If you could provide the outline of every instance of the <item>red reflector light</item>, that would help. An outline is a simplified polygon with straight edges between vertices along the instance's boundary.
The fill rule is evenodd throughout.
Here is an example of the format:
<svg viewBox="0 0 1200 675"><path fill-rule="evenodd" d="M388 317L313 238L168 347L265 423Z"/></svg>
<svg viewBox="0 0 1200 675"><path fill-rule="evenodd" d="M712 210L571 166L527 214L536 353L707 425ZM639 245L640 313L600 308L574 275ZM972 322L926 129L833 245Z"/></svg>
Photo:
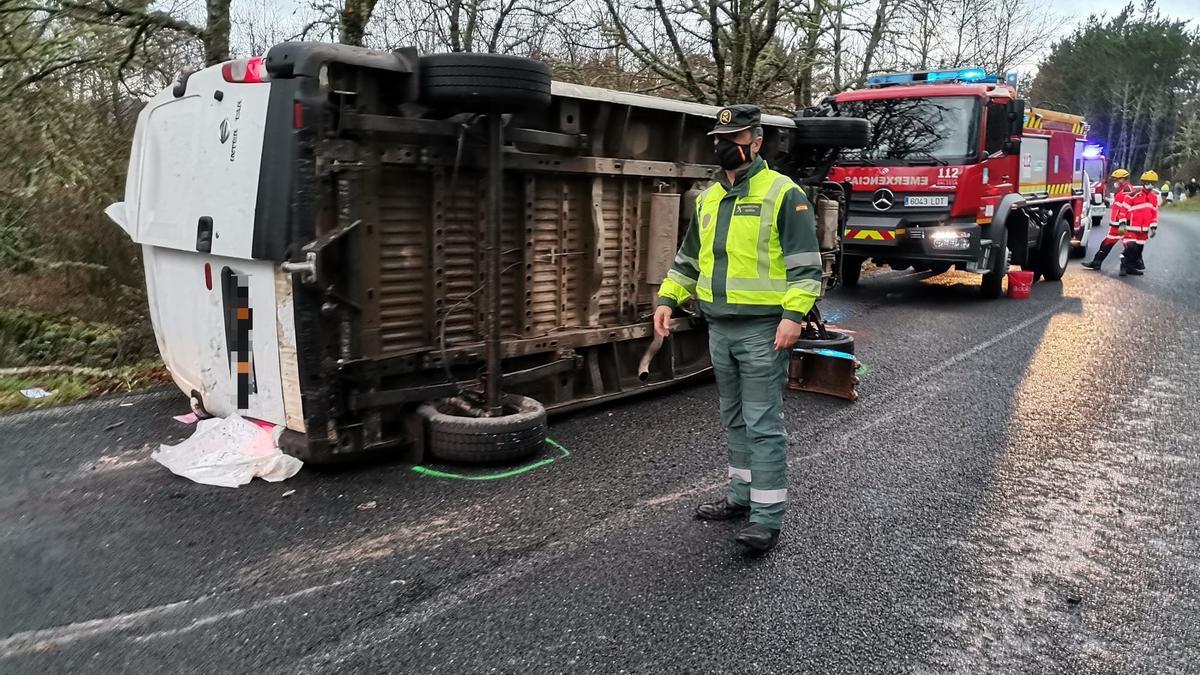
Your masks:
<svg viewBox="0 0 1200 675"><path fill-rule="evenodd" d="M205 263L204 267L204 271L206 288L211 291L213 286L212 281L212 272L210 263Z"/></svg>
<svg viewBox="0 0 1200 675"><path fill-rule="evenodd" d="M268 82L270 78L265 65L265 57L257 56L251 58L232 61L222 65L222 76L227 82L240 83L261 83Z"/></svg>
<svg viewBox="0 0 1200 675"><path fill-rule="evenodd" d="M294 105L294 128L299 129L303 128L303 107L301 103L297 102Z"/></svg>

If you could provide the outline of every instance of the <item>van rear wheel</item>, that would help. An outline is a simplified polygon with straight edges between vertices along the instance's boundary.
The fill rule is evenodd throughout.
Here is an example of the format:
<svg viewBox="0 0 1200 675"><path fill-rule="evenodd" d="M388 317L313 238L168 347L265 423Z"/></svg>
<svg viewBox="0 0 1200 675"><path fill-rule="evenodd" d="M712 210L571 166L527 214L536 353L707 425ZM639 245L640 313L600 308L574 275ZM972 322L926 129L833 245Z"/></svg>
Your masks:
<svg viewBox="0 0 1200 675"><path fill-rule="evenodd" d="M544 108L551 103L551 70L545 63L531 59L508 55L468 53L446 53L423 56L420 60L420 98L423 103L436 107L452 106L458 111L485 112L517 111Z"/></svg>
<svg viewBox="0 0 1200 675"><path fill-rule="evenodd" d="M419 407L418 414L426 420L426 433L429 453L433 458L450 463L481 464L511 462L528 456L543 449L546 437L546 410L538 401L524 396L505 394L501 400L504 414L494 417L471 417L446 401L430 402Z"/></svg>

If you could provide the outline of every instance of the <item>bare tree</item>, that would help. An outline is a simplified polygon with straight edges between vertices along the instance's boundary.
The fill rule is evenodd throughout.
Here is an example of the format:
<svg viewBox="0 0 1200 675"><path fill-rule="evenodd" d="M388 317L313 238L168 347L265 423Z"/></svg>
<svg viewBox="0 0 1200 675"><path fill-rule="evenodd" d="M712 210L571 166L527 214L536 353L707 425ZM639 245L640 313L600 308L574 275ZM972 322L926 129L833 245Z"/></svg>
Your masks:
<svg viewBox="0 0 1200 675"><path fill-rule="evenodd" d="M1027 64L1052 42L1057 27L1050 12L1044 4L1036 4L1031 0L914 0L898 6L887 42L881 48L895 57L897 67L920 70L974 66L984 67L993 72L1002 73Z"/></svg>
<svg viewBox="0 0 1200 675"><path fill-rule="evenodd" d="M645 6L614 0L605 0L601 25L604 37L630 54L639 64L680 89L690 99L720 104L744 100L758 100L781 80L788 61L775 37L786 16L790 23L802 22L807 6L798 0L762 0L740 1L710 0L653 0Z"/></svg>
<svg viewBox="0 0 1200 675"><path fill-rule="evenodd" d="M210 65L229 59L230 21L230 0L205 0L205 24L201 26L167 12L149 9L147 2L140 0L0 0L0 12L26 17L26 20L48 26L63 19L76 25L94 25L121 29L128 62L143 45L149 36L158 31L170 31L200 42L203 46L205 63Z"/></svg>

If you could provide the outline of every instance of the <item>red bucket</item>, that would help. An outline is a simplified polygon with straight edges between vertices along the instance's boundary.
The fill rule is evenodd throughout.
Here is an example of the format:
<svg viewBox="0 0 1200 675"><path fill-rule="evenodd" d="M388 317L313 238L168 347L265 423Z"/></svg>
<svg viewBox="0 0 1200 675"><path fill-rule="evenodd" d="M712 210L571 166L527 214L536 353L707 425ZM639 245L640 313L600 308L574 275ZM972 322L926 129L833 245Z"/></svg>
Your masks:
<svg viewBox="0 0 1200 675"><path fill-rule="evenodd" d="M1008 272L1008 296L1015 299L1029 299L1034 277L1033 271L1015 270Z"/></svg>

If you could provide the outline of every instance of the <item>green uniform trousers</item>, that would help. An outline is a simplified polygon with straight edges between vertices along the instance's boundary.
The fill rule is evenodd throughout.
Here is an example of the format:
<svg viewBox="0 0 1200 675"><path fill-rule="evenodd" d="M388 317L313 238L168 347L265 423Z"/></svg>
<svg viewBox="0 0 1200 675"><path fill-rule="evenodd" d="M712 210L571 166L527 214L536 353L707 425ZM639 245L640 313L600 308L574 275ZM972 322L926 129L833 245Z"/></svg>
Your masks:
<svg viewBox="0 0 1200 675"><path fill-rule="evenodd" d="M782 400L789 352L774 350L775 335L780 319L775 317L708 320L710 353L717 383L722 421L727 434L730 452L728 502L751 507L750 521L772 528L780 528L786 501L787 434L783 420Z"/></svg>

